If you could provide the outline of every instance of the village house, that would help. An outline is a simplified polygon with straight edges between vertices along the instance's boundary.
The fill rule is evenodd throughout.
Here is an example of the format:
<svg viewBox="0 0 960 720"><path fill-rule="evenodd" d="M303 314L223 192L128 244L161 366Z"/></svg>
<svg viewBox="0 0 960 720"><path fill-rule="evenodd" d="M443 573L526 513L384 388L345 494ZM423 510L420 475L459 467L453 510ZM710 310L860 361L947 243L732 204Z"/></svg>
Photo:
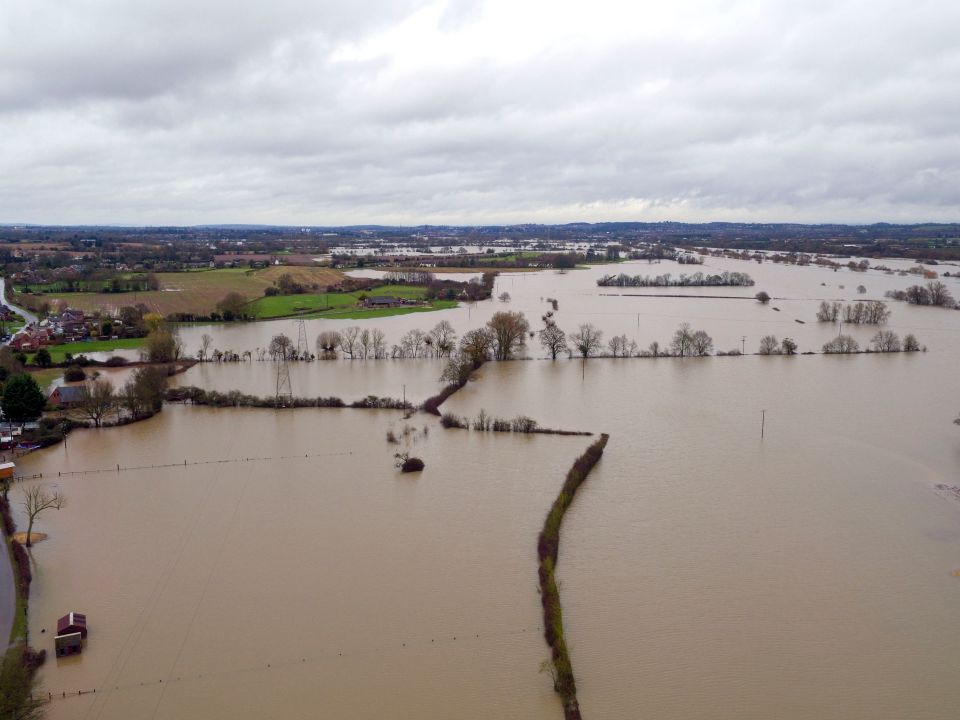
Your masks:
<svg viewBox="0 0 960 720"><path fill-rule="evenodd" d="M83 400L84 395L83 386L63 386L57 387L52 391L48 397L48 403L51 407L64 408L70 408L79 405Z"/></svg>

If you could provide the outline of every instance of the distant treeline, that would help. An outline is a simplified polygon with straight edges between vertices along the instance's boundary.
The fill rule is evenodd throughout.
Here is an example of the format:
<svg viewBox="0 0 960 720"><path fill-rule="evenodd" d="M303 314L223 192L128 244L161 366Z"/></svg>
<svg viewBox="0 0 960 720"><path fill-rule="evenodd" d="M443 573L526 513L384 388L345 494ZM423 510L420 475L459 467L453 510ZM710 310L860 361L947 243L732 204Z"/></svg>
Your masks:
<svg viewBox="0 0 960 720"><path fill-rule="evenodd" d="M748 274L737 272L725 272L713 275L698 272L691 275L682 274L675 278L669 273L655 276L641 275L630 276L625 274L613 275L606 275L597 280L598 287L648 287L727 286L754 286L754 281Z"/></svg>

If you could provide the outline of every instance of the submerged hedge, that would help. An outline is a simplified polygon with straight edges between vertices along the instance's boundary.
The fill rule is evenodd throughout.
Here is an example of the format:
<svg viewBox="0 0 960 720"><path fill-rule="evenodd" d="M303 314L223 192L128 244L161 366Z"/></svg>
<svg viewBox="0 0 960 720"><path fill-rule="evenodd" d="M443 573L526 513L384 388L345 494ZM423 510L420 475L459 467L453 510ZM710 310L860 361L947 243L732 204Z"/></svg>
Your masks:
<svg viewBox="0 0 960 720"><path fill-rule="evenodd" d="M539 578L543 613L545 639L551 650L554 673L554 688L561 698L566 720L581 720L572 666L563 631L562 611L555 573L558 556L560 530L564 514L570 506L577 491L601 457L609 438L608 434L601 434L600 438L595 442L576 460L568 473L562 489L549 511L538 539Z"/></svg>

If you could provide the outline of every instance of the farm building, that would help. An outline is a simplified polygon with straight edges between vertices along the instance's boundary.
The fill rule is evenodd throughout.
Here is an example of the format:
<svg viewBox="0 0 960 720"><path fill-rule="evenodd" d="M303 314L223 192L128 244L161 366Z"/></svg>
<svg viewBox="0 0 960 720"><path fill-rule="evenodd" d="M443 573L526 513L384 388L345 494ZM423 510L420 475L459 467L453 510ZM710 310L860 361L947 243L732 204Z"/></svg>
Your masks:
<svg viewBox="0 0 960 720"><path fill-rule="evenodd" d="M55 636L55 652L57 657L61 657L82 653L82 635L78 632Z"/></svg>
<svg viewBox="0 0 960 720"><path fill-rule="evenodd" d="M364 300L364 304L368 307L381 308L387 308L400 306L406 303L401 299L396 297L383 295L384 296L372 296L368 297Z"/></svg>
<svg viewBox="0 0 960 720"><path fill-rule="evenodd" d="M57 623L57 636L76 633L80 634L82 638L86 638L87 634L87 623L85 614L73 612L71 612L60 618Z"/></svg>
<svg viewBox="0 0 960 720"><path fill-rule="evenodd" d="M56 407L68 408L78 405L83 399L83 386L61 386L54 389L48 397L48 402L51 406Z"/></svg>

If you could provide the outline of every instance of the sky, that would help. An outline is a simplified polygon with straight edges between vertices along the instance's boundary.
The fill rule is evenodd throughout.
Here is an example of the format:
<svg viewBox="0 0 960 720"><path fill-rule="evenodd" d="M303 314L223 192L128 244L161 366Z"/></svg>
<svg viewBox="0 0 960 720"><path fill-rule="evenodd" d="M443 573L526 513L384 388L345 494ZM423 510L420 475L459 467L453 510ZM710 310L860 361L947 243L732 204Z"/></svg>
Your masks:
<svg viewBox="0 0 960 720"><path fill-rule="evenodd" d="M960 5L956 0L673 0L437 0L309 0L69 0L0 0L0 221L57 224L463 224L596 221L960 222Z"/></svg>

